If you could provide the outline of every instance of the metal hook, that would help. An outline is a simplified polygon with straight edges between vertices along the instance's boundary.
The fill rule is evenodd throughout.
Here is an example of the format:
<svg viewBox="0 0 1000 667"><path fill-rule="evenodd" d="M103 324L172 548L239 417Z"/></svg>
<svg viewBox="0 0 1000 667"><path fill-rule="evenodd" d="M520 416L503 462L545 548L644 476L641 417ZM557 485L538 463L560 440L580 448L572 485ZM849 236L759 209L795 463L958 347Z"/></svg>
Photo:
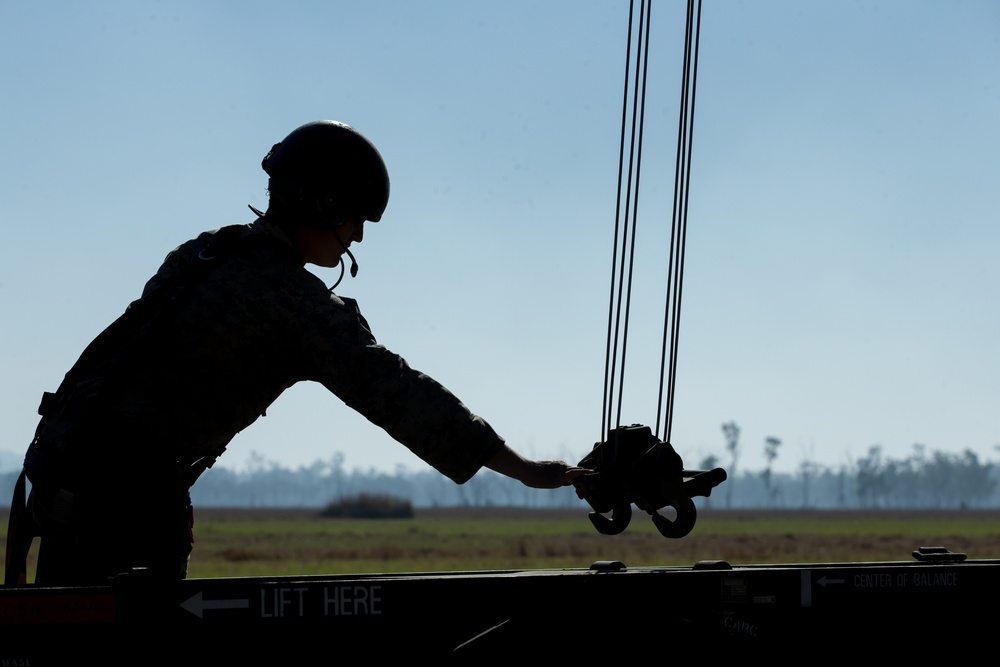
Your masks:
<svg viewBox="0 0 1000 667"><path fill-rule="evenodd" d="M627 503L617 507L612 510L612 516L610 519L597 512L593 512L588 515L590 520L599 533L607 535L616 535L622 532L629 525L632 514L631 504Z"/></svg>
<svg viewBox="0 0 1000 667"><path fill-rule="evenodd" d="M695 525L697 518L696 506L691 498L683 498L676 500L672 500L667 504L676 510L676 517L673 521L655 511L651 513L653 523L664 537L675 539L684 537L690 533Z"/></svg>

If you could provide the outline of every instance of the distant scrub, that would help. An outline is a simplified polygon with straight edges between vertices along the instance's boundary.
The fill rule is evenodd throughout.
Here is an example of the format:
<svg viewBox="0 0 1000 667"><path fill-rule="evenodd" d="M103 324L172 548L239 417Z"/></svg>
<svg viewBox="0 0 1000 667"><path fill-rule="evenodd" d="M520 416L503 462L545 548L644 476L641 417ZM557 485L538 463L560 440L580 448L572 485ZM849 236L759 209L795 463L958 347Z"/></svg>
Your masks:
<svg viewBox="0 0 1000 667"><path fill-rule="evenodd" d="M356 518L369 519L392 518L414 518L414 510L410 500L385 494L360 493L355 495L345 496L331 502L320 513L320 517L333 518Z"/></svg>
<svg viewBox="0 0 1000 667"><path fill-rule="evenodd" d="M831 508L844 509L877 508L1000 508L1000 461L985 460L968 448L958 453L939 451L917 444L909 456L888 456L881 446L873 445L864 456L848 457L846 462L833 468L804 459L792 473L773 470L778 447L765 440L768 467L763 472L734 467L712 455L689 461L696 467L709 469L725 463L730 479L709 498L697 498L699 508ZM345 471L341 456L293 470L257 455L255 466L243 473L218 465L205 473L191 491L195 507L289 508L308 507L317 511L333 499L361 493L380 494L407 499L417 508L461 507L468 508L502 507L586 509L571 487L554 490L533 489L490 470L482 471L464 484L458 486L431 468L411 473L401 468L390 474L372 469ZM0 504L11 497L19 471L0 472Z"/></svg>

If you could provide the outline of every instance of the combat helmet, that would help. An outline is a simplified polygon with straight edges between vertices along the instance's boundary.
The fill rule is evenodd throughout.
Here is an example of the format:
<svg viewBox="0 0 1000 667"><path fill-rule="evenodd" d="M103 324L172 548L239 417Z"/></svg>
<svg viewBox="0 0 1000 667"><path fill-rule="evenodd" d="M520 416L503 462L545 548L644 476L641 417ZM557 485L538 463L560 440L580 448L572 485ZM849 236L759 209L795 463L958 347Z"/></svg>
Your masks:
<svg viewBox="0 0 1000 667"><path fill-rule="evenodd" d="M351 126L337 121L324 120L307 123L295 129L283 140L273 146L262 161L262 168L268 175L272 208L294 212L300 221L315 227L337 227L350 217L357 221L379 222L387 204L390 186L388 174L380 153L367 138Z"/></svg>

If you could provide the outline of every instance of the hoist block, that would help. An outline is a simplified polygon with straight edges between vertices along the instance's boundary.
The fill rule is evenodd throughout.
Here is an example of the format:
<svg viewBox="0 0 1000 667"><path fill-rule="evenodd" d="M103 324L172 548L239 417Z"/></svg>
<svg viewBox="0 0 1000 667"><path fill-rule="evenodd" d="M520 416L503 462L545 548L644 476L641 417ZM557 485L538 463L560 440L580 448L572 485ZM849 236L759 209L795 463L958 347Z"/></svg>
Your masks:
<svg viewBox="0 0 1000 667"><path fill-rule="evenodd" d="M578 485L585 499L595 511L588 516L599 533L611 535L621 533L631 521L632 504L651 515L654 524L662 535L669 538L681 538L690 533L696 523L697 513L692 496L710 496L712 490L728 478L724 469L685 470L681 458L669 443L660 441L647 426L636 424L613 429L605 442L598 443L579 465L595 471ZM677 516L671 520L658 511L668 506L675 510Z"/></svg>

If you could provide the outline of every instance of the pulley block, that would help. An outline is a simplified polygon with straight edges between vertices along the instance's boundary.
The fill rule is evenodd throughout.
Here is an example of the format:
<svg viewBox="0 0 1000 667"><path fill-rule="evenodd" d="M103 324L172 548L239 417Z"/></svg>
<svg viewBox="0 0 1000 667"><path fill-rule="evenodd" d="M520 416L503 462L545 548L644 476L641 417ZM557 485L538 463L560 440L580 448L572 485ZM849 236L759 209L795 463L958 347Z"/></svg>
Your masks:
<svg viewBox="0 0 1000 667"><path fill-rule="evenodd" d="M710 496L713 489L727 479L727 473L721 468L706 470L684 470L682 459L670 444L659 440L647 426L635 424L616 428L609 432L607 440L596 444L593 449L578 465L595 471L577 486L594 511L588 516L599 533L611 535L619 534L629 525L632 514L632 504L651 515L653 523L665 538L681 538L690 533L698 518L692 496ZM677 512L674 520L660 514L659 510L668 506Z"/></svg>

